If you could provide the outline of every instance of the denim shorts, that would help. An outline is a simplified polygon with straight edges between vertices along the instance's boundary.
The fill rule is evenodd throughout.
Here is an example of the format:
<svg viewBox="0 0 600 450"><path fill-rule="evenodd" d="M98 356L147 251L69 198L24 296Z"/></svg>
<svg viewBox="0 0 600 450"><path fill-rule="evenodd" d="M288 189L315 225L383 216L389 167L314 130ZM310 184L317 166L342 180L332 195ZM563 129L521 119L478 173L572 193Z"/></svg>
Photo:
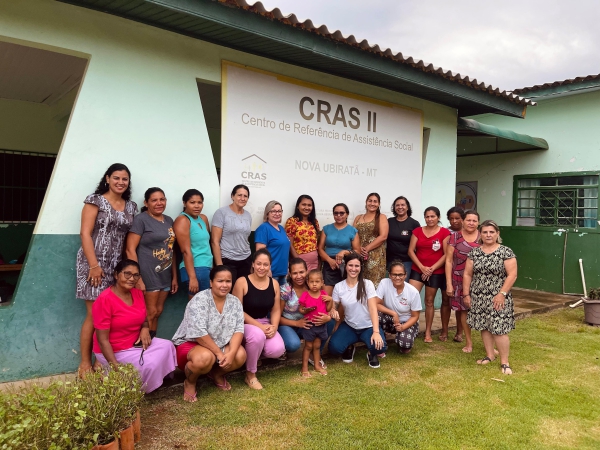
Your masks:
<svg viewBox="0 0 600 450"><path fill-rule="evenodd" d="M194 267L195 272L199 285L199 292L210 288L210 276L209 278L211 267ZM182 283L185 283L189 285L189 278L185 267L180 268L181 279ZM188 291L189 296L195 294Z"/></svg>
<svg viewBox="0 0 600 450"><path fill-rule="evenodd" d="M171 291L171 287L166 287L166 288L151 290L147 290L147 292L161 292L159 291L169 292Z"/></svg>

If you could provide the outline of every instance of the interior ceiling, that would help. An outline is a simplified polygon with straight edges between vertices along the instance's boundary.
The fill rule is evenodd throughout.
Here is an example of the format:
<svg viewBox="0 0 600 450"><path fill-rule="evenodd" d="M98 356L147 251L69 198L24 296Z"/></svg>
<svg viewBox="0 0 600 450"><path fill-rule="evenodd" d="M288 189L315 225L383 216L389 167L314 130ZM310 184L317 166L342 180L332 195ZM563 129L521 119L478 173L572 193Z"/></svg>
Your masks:
<svg viewBox="0 0 600 450"><path fill-rule="evenodd" d="M87 63L86 59L40 49L0 41L0 98L24 101L48 105L52 105L74 88L80 84Z"/></svg>

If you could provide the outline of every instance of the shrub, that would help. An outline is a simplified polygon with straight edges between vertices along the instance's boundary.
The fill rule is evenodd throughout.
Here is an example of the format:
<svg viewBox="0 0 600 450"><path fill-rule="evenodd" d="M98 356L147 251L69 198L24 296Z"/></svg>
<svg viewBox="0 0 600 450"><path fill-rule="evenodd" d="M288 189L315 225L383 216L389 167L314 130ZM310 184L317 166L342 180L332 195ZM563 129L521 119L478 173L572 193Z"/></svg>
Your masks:
<svg viewBox="0 0 600 450"><path fill-rule="evenodd" d="M130 364L111 371L90 373L85 380L76 380L72 382L56 381L45 387L29 384L22 388L0 393L0 449L37 449L60 450L90 448L97 443L108 443L118 437L118 432L132 424L143 397L142 384L137 370Z"/></svg>
<svg viewBox="0 0 600 450"><path fill-rule="evenodd" d="M590 288L588 292L588 298L594 300L600 300L600 287L596 288Z"/></svg>

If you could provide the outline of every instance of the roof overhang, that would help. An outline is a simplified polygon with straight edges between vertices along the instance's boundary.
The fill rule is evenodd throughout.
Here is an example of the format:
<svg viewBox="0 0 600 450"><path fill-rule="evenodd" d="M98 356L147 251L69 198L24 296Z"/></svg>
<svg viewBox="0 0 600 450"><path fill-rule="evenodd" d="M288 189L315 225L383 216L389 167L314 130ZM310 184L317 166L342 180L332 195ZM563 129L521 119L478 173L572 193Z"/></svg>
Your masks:
<svg viewBox="0 0 600 450"><path fill-rule="evenodd" d="M320 32L322 27L309 29L306 24L295 23L288 17L273 17L273 13L260 12L255 5L251 7L239 0L57 0L67 3L115 15L191 37L249 53L380 87L430 101L457 109L459 117L490 113L522 118L530 101L480 84L474 84L466 77L451 75L415 63L411 58L401 61L394 55L390 55L375 48L345 39L334 39L335 35Z"/></svg>
<svg viewBox="0 0 600 450"><path fill-rule="evenodd" d="M472 119L458 118L457 129L457 157L520 152L536 150L547 150L549 147L547 141L543 139L529 136L478 122Z"/></svg>

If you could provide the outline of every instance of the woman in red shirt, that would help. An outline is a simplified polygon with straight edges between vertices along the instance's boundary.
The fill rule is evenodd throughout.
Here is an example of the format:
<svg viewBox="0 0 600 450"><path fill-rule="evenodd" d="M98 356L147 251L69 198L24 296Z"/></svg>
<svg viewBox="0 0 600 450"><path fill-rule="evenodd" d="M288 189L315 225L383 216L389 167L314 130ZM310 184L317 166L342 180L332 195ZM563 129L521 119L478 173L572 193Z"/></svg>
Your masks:
<svg viewBox="0 0 600 450"><path fill-rule="evenodd" d="M102 292L97 298L92 307L92 318L95 330L93 338L93 351L98 362L104 366L114 367L120 364L133 364L140 373L145 392L150 392L161 386L164 378L175 370L176 362L175 348L169 340L150 337L146 308L143 292L134 288L141 276L139 263L123 258L114 269L115 284Z"/></svg>
<svg viewBox="0 0 600 450"><path fill-rule="evenodd" d="M440 216L440 211L437 207L431 206L425 209L424 216L426 226L414 229L409 246L408 254L413 262L409 283L420 291L425 285L425 308L426 326L424 342L432 343L431 331L434 315L434 300L438 289L445 290L446 281L444 272L445 256L447 244L446 237L450 236L450 231L446 228L439 226Z"/></svg>

